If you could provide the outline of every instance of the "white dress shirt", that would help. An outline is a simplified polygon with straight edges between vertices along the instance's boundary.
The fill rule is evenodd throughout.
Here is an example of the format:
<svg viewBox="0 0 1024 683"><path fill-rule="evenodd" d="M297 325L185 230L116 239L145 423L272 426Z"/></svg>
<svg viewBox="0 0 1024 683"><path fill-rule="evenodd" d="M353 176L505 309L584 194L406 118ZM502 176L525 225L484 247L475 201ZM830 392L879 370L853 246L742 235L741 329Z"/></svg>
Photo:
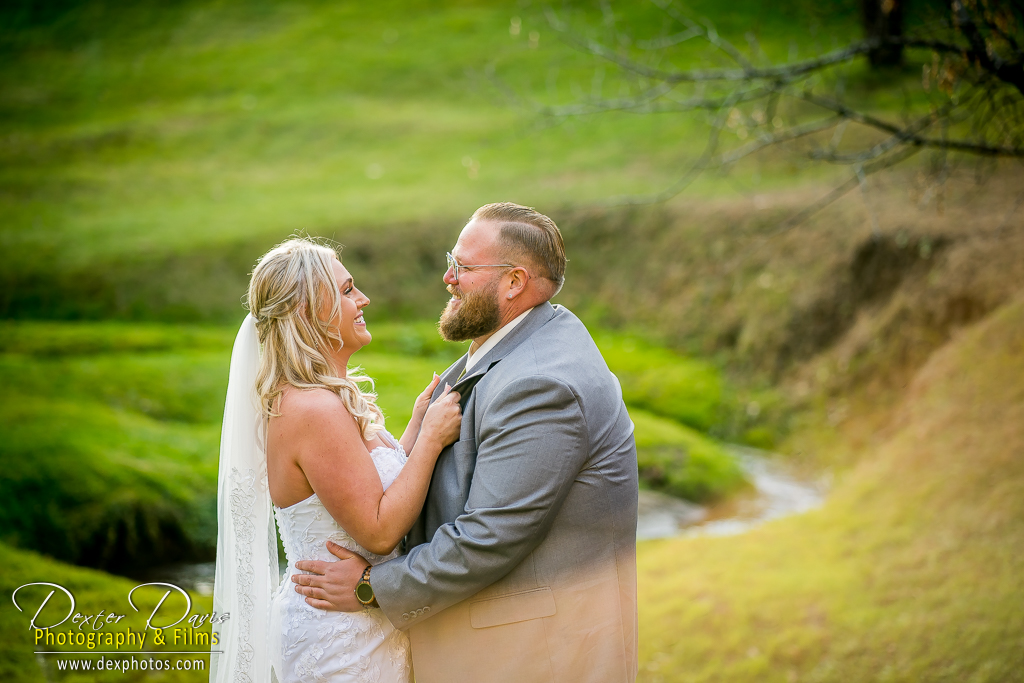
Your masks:
<svg viewBox="0 0 1024 683"><path fill-rule="evenodd" d="M471 344L465 368L463 374L468 374L479 359L481 358L518 325L532 309L531 307L492 334L489 338L474 351Z"/></svg>

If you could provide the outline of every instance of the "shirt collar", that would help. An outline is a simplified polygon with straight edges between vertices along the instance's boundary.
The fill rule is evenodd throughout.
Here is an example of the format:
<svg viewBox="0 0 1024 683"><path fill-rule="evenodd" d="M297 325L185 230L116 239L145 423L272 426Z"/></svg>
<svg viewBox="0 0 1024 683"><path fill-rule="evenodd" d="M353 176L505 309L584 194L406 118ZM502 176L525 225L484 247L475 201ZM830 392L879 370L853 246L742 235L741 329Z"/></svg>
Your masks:
<svg viewBox="0 0 1024 683"><path fill-rule="evenodd" d="M471 349L468 353L465 369L465 373L469 372L479 359L480 359L515 328L527 315L534 308L530 308L502 327L495 332L475 351Z"/></svg>

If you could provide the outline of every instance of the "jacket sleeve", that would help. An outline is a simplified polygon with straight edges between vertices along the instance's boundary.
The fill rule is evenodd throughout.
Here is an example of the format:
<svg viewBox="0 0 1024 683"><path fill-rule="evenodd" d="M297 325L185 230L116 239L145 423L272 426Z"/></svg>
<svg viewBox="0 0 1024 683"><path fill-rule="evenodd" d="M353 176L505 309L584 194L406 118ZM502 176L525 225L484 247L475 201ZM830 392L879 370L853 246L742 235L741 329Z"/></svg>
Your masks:
<svg viewBox="0 0 1024 683"><path fill-rule="evenodd" d="M405 629L469 597L508 574L543 540L589 453L588 432L577 397L567 385L546 376L529 376L516 379L504 387L485 409L478 430L477 459L464 512L454 522L440 526L429 543L414 546L408 554L372 568L371 581L380 606L395 626Z"/></svg>

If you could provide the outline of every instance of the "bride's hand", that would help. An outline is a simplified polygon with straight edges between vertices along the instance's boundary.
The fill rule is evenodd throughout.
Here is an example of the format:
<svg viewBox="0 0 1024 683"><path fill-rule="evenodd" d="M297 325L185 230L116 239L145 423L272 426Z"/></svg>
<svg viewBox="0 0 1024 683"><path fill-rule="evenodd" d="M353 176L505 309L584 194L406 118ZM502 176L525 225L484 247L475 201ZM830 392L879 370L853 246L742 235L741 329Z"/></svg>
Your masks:
<svg viewBox="0 0 1024 683"><path fill-rule="evenodd" d="M423 418L430 404L430 400L437 385L440 381L440 377L435 373L432 380L416 399L414 403L414 406L410 423L418 425L422 423Z"/></svg>
<svg viewBox="0 0 1024 683"><path fill-rule="evenodd" d="M420 433L421 438L425 437L434 441L438 451L459 438L461 427L461 409L459 404L460 394L454 391L446 384L444 391L435 402L426 409Z"/></svg>

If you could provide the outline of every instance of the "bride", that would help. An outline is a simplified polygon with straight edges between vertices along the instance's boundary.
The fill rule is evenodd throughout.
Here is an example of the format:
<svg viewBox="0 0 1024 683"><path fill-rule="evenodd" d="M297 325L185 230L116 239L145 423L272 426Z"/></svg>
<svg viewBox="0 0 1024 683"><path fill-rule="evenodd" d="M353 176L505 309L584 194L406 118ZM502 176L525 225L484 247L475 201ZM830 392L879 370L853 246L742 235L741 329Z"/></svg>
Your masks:
<svg viewBox="0 0 1024 683"><path fill-rule="evenodd" d="M443 447L457 439L461 419L457 393L448 390L428 407L438 376L415 401L412 419L399 441L388 433L374 394L359 389L368 378L347 373L350 356L372 340L361 312L369 303L333 250L306 240L291 239L267 253L254 270L248 293L249 315L243 323L233 348L222 436L218 491L219 533L213 610L229 617L215 626L216 636L211 656L211 682L244 681L253 683L303 681L408 683L411 679L408 639L375 606L358 613L328 612L309 606L288 581L280 582L273 514L276 518L288 561L286 578L297 572L293 564L300 559L335 560L325 547L330 540L375 564L398 555L396 547L421 511L435 461Z"/></svg>

